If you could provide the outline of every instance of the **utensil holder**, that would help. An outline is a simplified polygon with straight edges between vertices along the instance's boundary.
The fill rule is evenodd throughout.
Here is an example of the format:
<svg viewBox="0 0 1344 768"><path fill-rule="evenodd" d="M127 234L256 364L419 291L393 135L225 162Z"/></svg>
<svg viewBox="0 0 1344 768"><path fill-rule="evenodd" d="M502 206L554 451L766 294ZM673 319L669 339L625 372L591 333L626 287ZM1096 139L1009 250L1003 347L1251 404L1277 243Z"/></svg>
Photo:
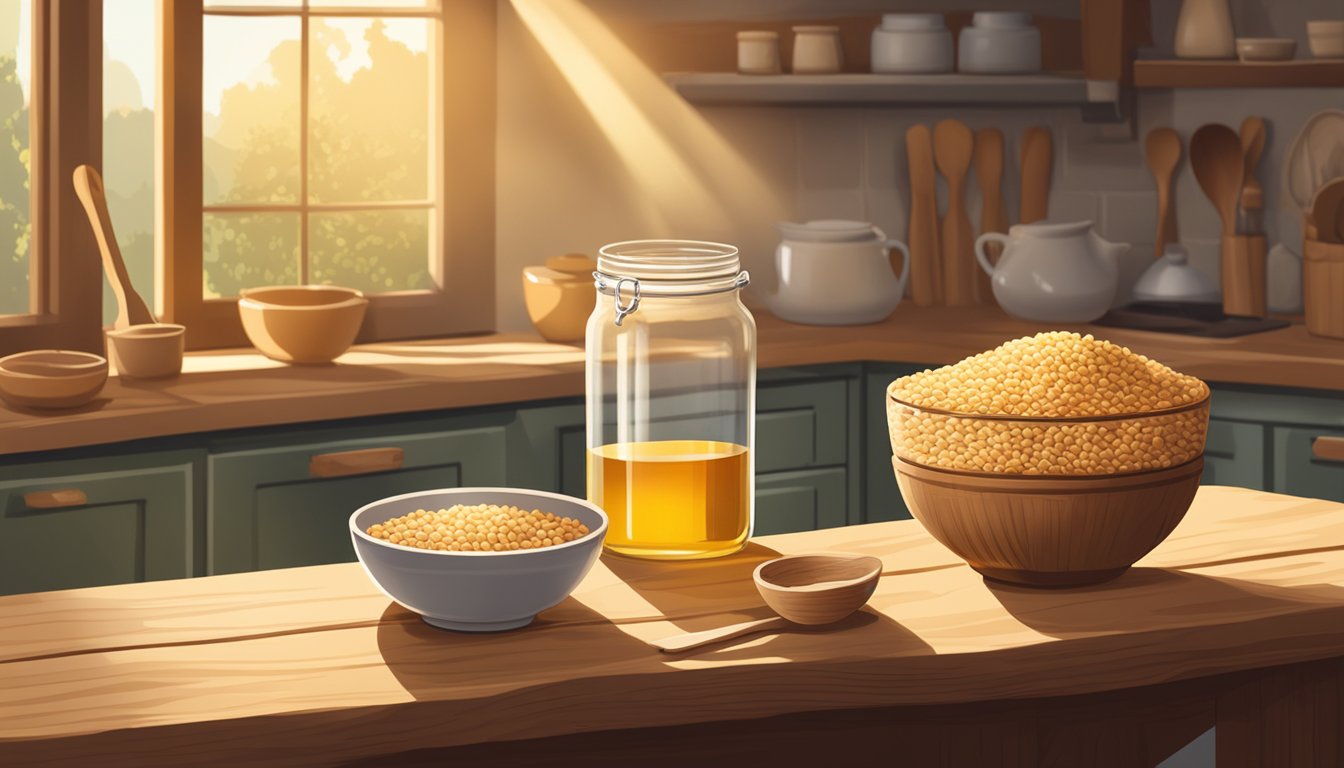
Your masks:
<svg viewBox="0 0 1344 768"><path fill-rule="evenodd" d="M1221 243L1221 278L1224 312L1229 315L1248 317L1263 317L1267 315L1266 280L1266 267L1267 247L1264 235L1237 235L1223 237Z"/></svg>
<svg viewBox="0 0 1344 768"><path fill-rule="evenodd" d="M1344 291L1344 245L1308 240L1304 242L1303 279L1303 302L1306 328L1314 336L1344 339L1344 303L1339 300Z"/></svg>

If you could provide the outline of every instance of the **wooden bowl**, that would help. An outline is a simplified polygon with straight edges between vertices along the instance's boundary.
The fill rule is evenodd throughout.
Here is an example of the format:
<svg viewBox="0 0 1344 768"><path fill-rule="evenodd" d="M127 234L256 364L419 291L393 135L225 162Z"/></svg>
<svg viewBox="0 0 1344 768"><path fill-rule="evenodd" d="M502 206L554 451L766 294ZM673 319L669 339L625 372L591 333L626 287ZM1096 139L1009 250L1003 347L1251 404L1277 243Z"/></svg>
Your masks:
<svg viewBox="0 0 1344 768"><path fill-rule="evenodd" d="M279 361L298 364L328 364L346 351L354 341L361 327L368 303L360 291L336 286L275 286L241 290L238 307L244 329L250 341L266 356Z"/></svg>
<svg viewBox="0 0 1344 768"><path fill-rule="evenodd" d="M180 373L183 361L185 344L185 327L177 324L155 323L135 325L122 329L106 331L110 361L121 377L148 379L174 376Z"/></svg>
<svg viewBox="0 0 1344 768"><path fill-rule="evenodd" d="M1114 579L1163 541L1182 519L1194 498L1203 468L1202 455L1180 466L1131 474L1092 477L993 475L930 468L893 456L893 465L901 494L914 515L933 536L988 579L1033 587L1065 587L1089 585Z"/></svg>
<svg viewBox="0 0 1344 768"><path fill-rule="evenodd" d="M0 397L12 406L45 409L78 407L91 401L102 389L108 376L108 364L105 358L95 354L73 351L35 350L11 355L0 359Z"/></svg>
<svg viewBox="0 0 1344 768"><path fill-rule="evenodd" d="M843 619L863 606L874 592L882 570L882 560L871 556L828 553L787 556L764 562L753 571L753 579L762 598L779 615L795 623L805 625L824 625Z"/></svg>
<svg viewBox="0 0 1344 768"><path fill-rule="evenodd" d="M581 253L549 258L544 267L528 267L523 270L523 290L525 305L530 319L539 334L548 341L559 343L582 342L585 337L586 325L596 303L596 292L592 275L597 263Z"/></svg>

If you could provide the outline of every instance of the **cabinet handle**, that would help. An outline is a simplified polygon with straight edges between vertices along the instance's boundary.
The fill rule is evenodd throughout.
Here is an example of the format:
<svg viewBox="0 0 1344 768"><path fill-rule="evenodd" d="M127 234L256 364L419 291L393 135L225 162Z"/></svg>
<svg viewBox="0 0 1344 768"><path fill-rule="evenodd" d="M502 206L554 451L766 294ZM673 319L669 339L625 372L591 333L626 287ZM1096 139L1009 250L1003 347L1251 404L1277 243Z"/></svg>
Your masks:
<svg viewBox="0 0 1344 768"><path fill-rule="evenodd" d="M87 495L80 489L62 489L60 490L31 492L23 495L24 500L27 507L31 509L53 509L82 506L88 504Z"/></svg>
<svg viewBox="0 0 1344 768"><path fill-rule="evenodd" d="M316 455L310 459L309 471L312 476L326 478L358 475L389 471L400 469L404 462L404 450L400 448L374 448Z"/></svg>
<svg viewBox="0 0 1344 768"><path fill-rule="evenodd" d="M1324 436L1318 436L1313 441L1311 447L1313 458L1325 461L1338 462L1344 462L1344 437Z"/></svg>

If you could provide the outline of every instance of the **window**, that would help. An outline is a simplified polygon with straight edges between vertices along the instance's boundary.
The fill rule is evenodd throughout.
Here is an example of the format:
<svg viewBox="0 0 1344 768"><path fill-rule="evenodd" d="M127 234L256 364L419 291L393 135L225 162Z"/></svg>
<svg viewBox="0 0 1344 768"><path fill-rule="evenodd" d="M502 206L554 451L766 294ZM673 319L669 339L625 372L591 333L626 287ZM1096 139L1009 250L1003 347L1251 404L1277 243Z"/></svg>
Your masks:
<svg viewBox="0 0 1344 768"><path fill-rule="evenodd" d="M493 2L449 0L447 10L436 0L274 0L247 3L207 0L201 5L174 3L164 8L173 83L165 89L165 162L176 193L164 196L170 225L166 305L171 318L188 325L192 346L245 344L234 306L239 291L254 286L295 283L344 285L362 290L372 299L362 340L488 330L493 324Z"/></svg>
<svg viewBox="0 0 1344 768"><path fill-rule="evenodd" d="M0 0L0 353L44 345L102 350L101 325L114 315L103 281L96 246L69 179L75 165L88 162L103 169L115 230L133 282L163 319L188 325L188 345L194 348L248 344L235 311L237 293L250 285L327 282L359 288L372 300L360 340L469 333L493 328L495 0L120 0Z"/></svg>

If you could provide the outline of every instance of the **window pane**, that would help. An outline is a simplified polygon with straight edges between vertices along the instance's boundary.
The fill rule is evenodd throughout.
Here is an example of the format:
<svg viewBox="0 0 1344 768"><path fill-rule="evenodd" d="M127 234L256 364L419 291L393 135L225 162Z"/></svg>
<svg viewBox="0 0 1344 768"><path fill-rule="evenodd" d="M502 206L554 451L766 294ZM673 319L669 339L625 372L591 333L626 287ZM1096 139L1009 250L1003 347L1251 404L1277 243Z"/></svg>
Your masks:
<svg viewBox="0 0 1344 768"><path fill-rule="evenodd" d="M31 100L31 52L32 0L0 0L0 315L30 313L33 309L29 302L29 285L31 261L29 107Z"/></svg>
<svg viewBox="0 0 1344 768"><path fill-rule="evenodd" d="M430 198L431 157L429 151L430 116L435 100L430 97L430 21L419 18L315 18L310 21L310 95L309 196L312 202L406 201Z"/></svg>
<svg viewBox="0 0 1344 768"><path fill-rule="evenodd" d="M235 297L242 288L299 283L299 215L287 213L206 213L203 222L203 294L205 298Z"/></svg>
<svg viewBox="0 0 1344 768"><path fill-rule="evenodd" d="M300 21L298 17L250 17L206 16L204 20L203 144L205 204L281 202L299 202L300 52Z"/></svg>
<svg viewBox="0 0 1344 768"><path fill-rule="evenodd" d="M382 10L437 10L440 4L439 0L309 0L309 6L314 9L333 8L362 8Z"/></svg>
<svg viewBox="0 0 1344 768"><path fill-rule="evenodd" d="M228 8L232 9L255 8L271 9L276 8L301 8L303 0L204 0L203 6L206 11L212 8Z"/></svg>
<svg viewBox="0 0 1344 768"><path fill-rule="evenodd" d="M156 0L117 0L114 12L104 13L103 108L103 174L109 211L132 284L148 303L154 301L154 234L155 127L154 122L156 32L155 27ZM110 287L104 279L103 322L111 325L117 313L117 305Z"/></svg>
<svg viewBox="0 0 1344 768"><path fill-rule="evenodd" d="M405 211L371 211L310 214L310 282L333 284L356 288L369 293L433 288L434 284L427 270L430 238L430 209Z"/></svg>

